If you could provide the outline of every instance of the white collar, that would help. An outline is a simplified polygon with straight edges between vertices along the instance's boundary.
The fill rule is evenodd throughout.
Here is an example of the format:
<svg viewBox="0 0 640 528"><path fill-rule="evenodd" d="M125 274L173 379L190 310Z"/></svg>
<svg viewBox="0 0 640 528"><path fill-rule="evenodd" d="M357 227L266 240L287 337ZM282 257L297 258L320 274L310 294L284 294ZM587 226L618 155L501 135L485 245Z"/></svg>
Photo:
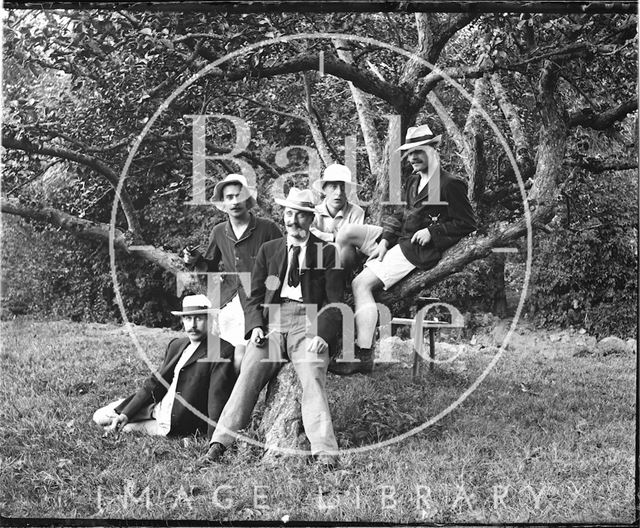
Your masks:
<svg viewBox="0 0 640 528"><path fill-rule="evenodd" d="M345 202L345 206L340 210L336 213L335 217L331 217L329 210L328 212L328 207L326 203L326 198L321 204L317 206L318 213L319 213L323 216L327 216L333 218L337 218L344 217L348 211L350 206L349 201Z"/></svg>
<svg viewBox="0 0 640 528"><path fill-rule="evenodd" d="M308 241L310 237L310 232L304 242L300 243L297 240L295 241L288 236L287 237L287 247L288 251L292 246L300 246L302 250L303 249L306 248Z"/></svg>

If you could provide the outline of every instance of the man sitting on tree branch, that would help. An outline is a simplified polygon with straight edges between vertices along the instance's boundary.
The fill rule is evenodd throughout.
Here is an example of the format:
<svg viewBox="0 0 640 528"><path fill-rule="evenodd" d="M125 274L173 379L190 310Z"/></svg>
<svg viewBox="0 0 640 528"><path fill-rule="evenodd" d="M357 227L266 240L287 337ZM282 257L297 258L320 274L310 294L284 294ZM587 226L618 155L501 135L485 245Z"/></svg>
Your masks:
<svg viewBox="0 0 640 528"><path fill-rule="evenodd" d="M189 295L184 297L181 311L173 311L172 314L181 316L186 336L174 339L169 343L161 368L146 380L140 390L125 399L120 399L94 412L93 420L108 432L140 432L156 436L176 435L185 436L204 431L210 436L235 383L236 376L231 359L233 355L233 345L210 334L210 316L214 311L209 300L203 295ZM206 361L208 356L208 346L219 347L219 356L223 361ZM195 410L205 417L197 416Z"/></svg>
<svg viewBox="0 0 640 528"><path fill-rule="evenodd" d="M325 196L324 200L316 206L316 215L315 220L311 227L311 232L317 237L327 242L334 242L338 233L341 228L350 224L364 224L365 213L361 207L348 201L350 191L359 185L352 181L351 172L348 167L336 163L326 167L321 178L313 182L312 188Z"/></svg>
<svg viewBox="0 0 640 528"><path fill-rule="evenodd" d="M291 188L286 199L276 199L277 203L284 206L284 221L288 237L265 243L258 253L252 275L252 287L245 314L246 337L250 338L238 380L220 419L203 462L219 461L224 452L234 441L237 432L247 426L260 393L270 379L277 375L283 363L290 359L300 381L302 392L301 410L304 429L310 443L312 455L321 466L331 468L336 467L338 449L325 390L326 375L329 362L329 344L333 344L342 325L342 315L339 308L327 305L343 302L344 288L344 276L336 257L337 250L333 245L322 241L309 232L314 216L314 199L312 191Z"/></svg>
<svg viewBox="0 0 640 528"><path fill-rule="evenodd" d="M388 289L416 269L427 270L433 268L441 258L444 251L477 228L475 215L467 195L467 186L465 180L441 171L439 155L434 147L440 145L441 135L435 137L427 125L408 128L405 144L399 147L414 170L405 184L403 210L383 221L384 227L368 225L349 225L340 231L336 241L343 255L353 254L357 248L369 257L362 272L356 276L352 283L355 306L356 339L356 357L361 362L347 362L336 365L336 373L349 374L358 372L369 373L373 368L372 347L378 316L374 293L381 288ZM369 251L371 239L378 241L373 251Z"/></svg>

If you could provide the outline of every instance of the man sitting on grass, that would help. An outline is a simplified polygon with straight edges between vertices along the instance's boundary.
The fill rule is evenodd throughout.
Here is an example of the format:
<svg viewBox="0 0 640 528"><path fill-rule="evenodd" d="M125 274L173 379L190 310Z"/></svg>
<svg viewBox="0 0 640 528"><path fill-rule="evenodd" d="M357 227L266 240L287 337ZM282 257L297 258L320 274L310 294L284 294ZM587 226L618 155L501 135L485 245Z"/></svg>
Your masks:
<svg viewBox="0 0 640 528"><path fill-rule="evenodd" d="M232 358L234 350L233 345L210 334L209 314L213 312L210 301L203 295L190 295L183 298L182 311L173 311L172 314L181 316L186 337L174 339L169 343L161 368L145 380L141 389L126 399L121 399L97 410L93 416L93 421L109 432L121 430L125 432L139 431L151 435L176 435L185 436L200 432L211 436L221 412L231 393L236 379ZM227 361L207 361L207 339L216 341L211 345L219 348L219 356ZM209 418L209 423L191 409Z"/></svg>

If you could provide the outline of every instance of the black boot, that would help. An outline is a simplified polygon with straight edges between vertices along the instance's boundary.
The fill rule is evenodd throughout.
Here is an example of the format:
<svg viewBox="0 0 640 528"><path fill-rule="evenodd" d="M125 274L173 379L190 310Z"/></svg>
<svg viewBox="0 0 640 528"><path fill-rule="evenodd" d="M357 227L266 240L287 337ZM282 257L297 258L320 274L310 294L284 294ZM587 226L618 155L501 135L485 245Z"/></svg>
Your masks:
<svg viewBox="0 0 640 528"><path fill-rule="evenodd" d="M358 373L368 374L372 372L373 368L373 353L371 349L361 349L355 344L355 358L361 361L345 362L337 362L336 360L332 360L328 367L328 371L338 375L352 375Z"/></svg>

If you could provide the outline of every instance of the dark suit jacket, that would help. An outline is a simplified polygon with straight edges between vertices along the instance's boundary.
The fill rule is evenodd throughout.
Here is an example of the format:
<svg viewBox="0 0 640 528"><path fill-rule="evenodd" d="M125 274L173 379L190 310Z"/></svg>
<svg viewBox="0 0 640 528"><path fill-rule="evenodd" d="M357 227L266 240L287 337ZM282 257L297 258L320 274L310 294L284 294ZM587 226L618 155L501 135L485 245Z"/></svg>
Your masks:
<svg viewBox="0 0 640 528"><path fill-rule="evenodd" d="M180 371L176 392L181 395L184 400L213 421L217 421L235 383L236 375L233 366L233 345L214 336L208 337L219 342L221 356L232 360L228 362L201 362L197 360L207 357L207 340L202 341L196 350ZM145 380L141 389L126 399L116 408L116 412L126 414L130 421L139 421L151 418L154 405L160 402L168 390L157 376L165 380L168 386L172 381L175 367L184 350L190 343L188 337L174 339L169 343L162 365L156 373ZM180 399L176 398L172 408L170 435L189 435L194 433L207 431L209 438L215 428L186 408Z"/></svg>
<svg viewBox="0 0 640 528"><path fill-rule="evenodd" d="M301 270L301 290L304 303L317 306L319 312L317 329L318 333L329 345L333 345L342 327L342 314L338 308L320 309L330 303L342 303L344 298L345 281L343 269L336 269L337 251L334 246L323 241L311 234L307 244L305 262L305 269ZM259 327L266 331L268 324L268 308L262 305L281 303L280 291L284 283L288 260L286 237L264 243L258 253L252 273L252 283L251 296L248 300L245 312L245 330L247 340L254 328ZM279 277L279 283L275 285L273 280L266 280L270 276Z"/></svg>
<svg viewBox="0 0 640 528"><path fill-rule="evenodd" d="M420 193L417 192L420 179L420 174L412 174L407 182L404 195L406 205L402 211L385 219L382 238L388 240L390 247L398 243L405 257L418 268L431 269L441 258L442 252L456 243L463 237L477 228L476 217L467 196L467 186L465 181L442 170L440 176L440 201L448 202L447 206L427 204L429 183ZM431 241L425 246L410 241L412 237L419 229L428 228L431 234Z"/></svg>

